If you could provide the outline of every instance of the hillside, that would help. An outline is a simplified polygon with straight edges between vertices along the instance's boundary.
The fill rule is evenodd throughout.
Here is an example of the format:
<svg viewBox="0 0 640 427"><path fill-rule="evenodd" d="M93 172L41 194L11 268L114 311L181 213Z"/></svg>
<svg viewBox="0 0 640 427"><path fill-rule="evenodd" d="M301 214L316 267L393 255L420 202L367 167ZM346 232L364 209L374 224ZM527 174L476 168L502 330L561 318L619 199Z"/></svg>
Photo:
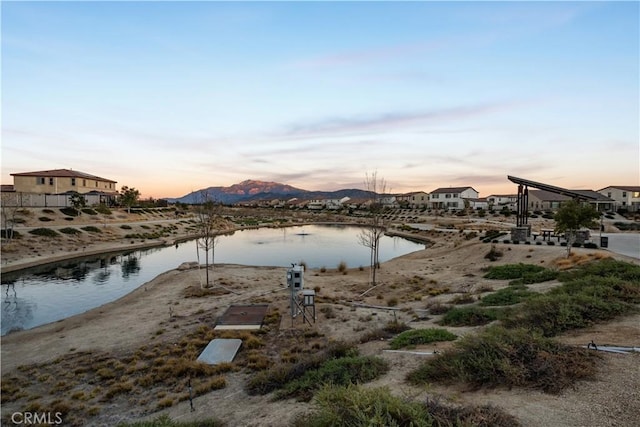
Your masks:
<svg viewBox="0 0 640 427"><path fill-rule="evenodd" d="M178 202L188 204L192 204L199 203L203 198L207 197L212 200L226 204L264 200L281 199L289 199L296 198L300 200L306 200L322 198L334 198L339 199L344 197L357 198L361 199L370 197L370 192L364 190L354 189L344 189L333 191L312 191L301 189L285 184L274 182L268 182L256 180L246 180L228 187L214 186L197 190L178 198L165 198L170 203L174 203Z"/></svg>

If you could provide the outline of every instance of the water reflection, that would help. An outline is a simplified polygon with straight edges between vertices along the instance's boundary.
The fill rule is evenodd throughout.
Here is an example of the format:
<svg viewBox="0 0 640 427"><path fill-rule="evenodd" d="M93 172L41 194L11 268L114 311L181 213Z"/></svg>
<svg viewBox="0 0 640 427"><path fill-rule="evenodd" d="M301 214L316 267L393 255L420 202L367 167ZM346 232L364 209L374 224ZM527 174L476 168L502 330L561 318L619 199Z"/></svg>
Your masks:
<svg viewBox="0 0 640 427"><path fill-rule="evenodd" d="M20 330L24 329L24 325L29 324L33 319L33 311L37 308L37 304L29 302L18 297L15 284L9 284L5 286L5 292L3 300L1 317L3 336L7 330L7 332Z"/></svg>
<svg viewBox="0 0 640 427"><path fill-rule="evenodd" d="M3 335L12 330L27 329L74 315L118 299L167 270L175 268L184 262L196 261L196 243L192 241L173 246L107 254L99 256L37 267L21 273L7 273L2 275L2 289L4 296L1 331ZM356 242L360 228L349 226L306 226L279 229L257 229L240 231L220 237L215 254L215 263L226 263L263 266L288 266L293 262L305 262L309 268L335 268L342 260L350 267L367 266L369 262L369 250ZM383 261L424 248L424 245L402 239L384 236L379 257Z"/></svg>

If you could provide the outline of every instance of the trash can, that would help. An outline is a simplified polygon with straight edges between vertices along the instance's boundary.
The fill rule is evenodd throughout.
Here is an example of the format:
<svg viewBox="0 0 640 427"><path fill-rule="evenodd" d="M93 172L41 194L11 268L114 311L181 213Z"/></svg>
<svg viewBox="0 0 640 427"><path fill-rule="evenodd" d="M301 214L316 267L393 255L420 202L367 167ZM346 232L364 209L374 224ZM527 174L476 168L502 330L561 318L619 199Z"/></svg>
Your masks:
<svg viewBox="0 0 640 427"><path fill-rule="evenodd" d="M607 248L608 246L608 237L602 236L600 238L600 247L603 248Z"/></svg>

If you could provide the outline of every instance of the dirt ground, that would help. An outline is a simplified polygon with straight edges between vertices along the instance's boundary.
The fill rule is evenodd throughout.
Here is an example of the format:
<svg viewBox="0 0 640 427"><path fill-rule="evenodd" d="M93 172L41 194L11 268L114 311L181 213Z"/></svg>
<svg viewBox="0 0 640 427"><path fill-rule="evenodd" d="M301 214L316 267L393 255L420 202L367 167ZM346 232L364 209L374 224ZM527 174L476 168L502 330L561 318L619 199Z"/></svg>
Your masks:
<svg viewBox="0 0 640 427"><path fill-rule="evenodd" d="M491 246L476 239L465 240L461 233L426 232L433 246L384 263L378 274L378 286L370 290L368 270L349 269L345 272L310 270L305 273L305 286L317 289L316 322L310 325L288 316L288 291L285 285L285 268L216 265L213 271L214 282L225 286L225 293L199 298L185 298L185 289L199 285L203 271L196 269L167 271L121 299L76 316L30 330L9 334L1 339L2 374L12 373L20 366L54 361L63 356L84 351L119 353L130 352L151 340L175 341L187 332L205 324L209 325L232 304L265 303L282 313L279 335L295 329L311 330L336 340L353 341L395 319L416 328L437 326L438 316L430 316L426 309L436 303L445 303L463 295L477 299L486 292L506 286L506 281L484 280L482 269L487 266L522 262L549 266L566 257L566 249L558 246L512 245L499 244L504 257L493 263L483 258ZM404 381L405 375L429 355L389 352L385 340L360 344L361 353L380 356L389 361L391 368L387 374L366 387L387 386L397 395L420 400L429 396L459 404L492 404L513 415L525 426L636 426L640 415L640 353L627 355L603 353L603 362L596 381L581 383L559 395L550 395L531 390L497 389L474 391L442 386L414 387ZM193 412L186 400L142 418L152 419L164 413L177 420L195 420L215 416L231 426L284 426L300 414L313 408L313 404L291 400L273 401L270 396L248 396L243 389L247 374L241 371L225 374L228 386L195 398ZM635 315L606 324L561 335L558 339L573 346L591 343L640 347L640 316ZM125 399L90 420L88 425L115 425L118 421L140 419L137 407L128 407ZM35 239L28 244L3 253L3 267L41 261L32 251L46 251ZM87 246L86 251L100 251L123 244L107 239ZM576 257L613 256L596 250L575 249ZM448 328L459 336L476 332L480 327ZM53 250L49 258L72 254L74 246ZM446 345L441 343L416 349L427 352L442 350ZM14 407L3 404L3 415ZM640 260L618 257L637 264ZM160 337L156 336L159 329L166 330ZM376 308L390 306L400 310ZM170 319L173 327L166 328Z"/></svg>

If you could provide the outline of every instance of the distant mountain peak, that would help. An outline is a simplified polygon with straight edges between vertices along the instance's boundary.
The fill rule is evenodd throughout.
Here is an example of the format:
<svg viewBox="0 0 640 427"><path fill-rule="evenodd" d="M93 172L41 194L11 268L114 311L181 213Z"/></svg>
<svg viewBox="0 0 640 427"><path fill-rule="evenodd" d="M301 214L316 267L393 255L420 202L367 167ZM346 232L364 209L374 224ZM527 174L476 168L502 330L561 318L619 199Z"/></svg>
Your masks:
<svg viewBox="0 0 640 427"><path fill-rule="evenodd" d="M167 198L166 200L172 203L178 202L190 204L197 203L201 198L202 192L206 192L211 199L226 204L232 204L245 201L287 198L285 199L296 198L302 199L325 198L341 198L345 196L354 197L363 197L361 193L368 193L363 190L340 190L332 192L314 191L303 190L289 185L276 182L264 181L252 179L248 179L238 183L225 187L210 187L192 192L180 198Z"/></svg>

